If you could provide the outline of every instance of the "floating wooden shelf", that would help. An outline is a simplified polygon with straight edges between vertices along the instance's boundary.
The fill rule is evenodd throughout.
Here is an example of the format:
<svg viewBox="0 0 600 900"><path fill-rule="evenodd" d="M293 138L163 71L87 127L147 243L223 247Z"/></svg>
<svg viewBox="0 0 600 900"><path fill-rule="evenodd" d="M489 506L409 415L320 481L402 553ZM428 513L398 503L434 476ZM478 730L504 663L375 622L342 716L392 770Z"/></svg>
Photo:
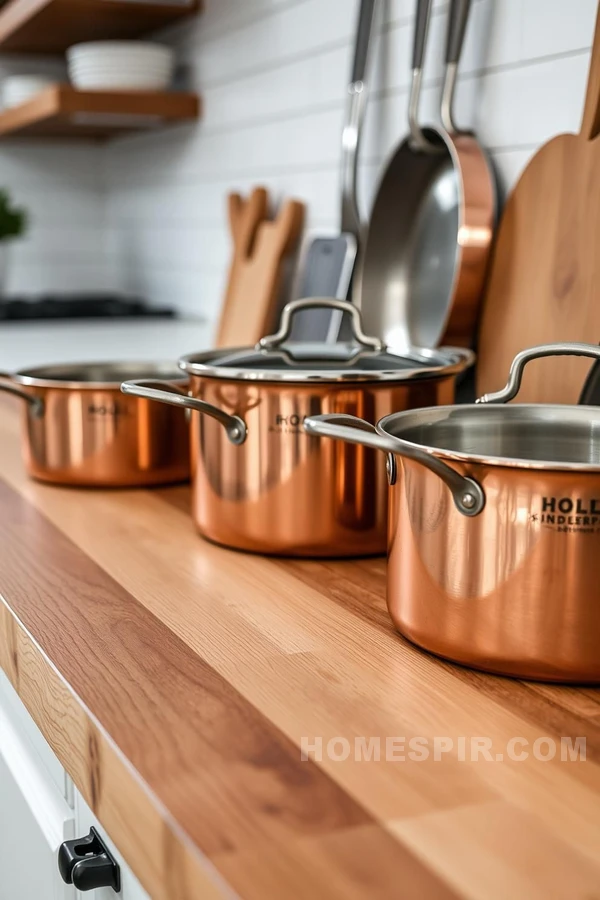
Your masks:
<svg viewBox="0 0 600 900"><path fill-rule="evenodd" d="M40 52L51 53L62 52L71 45L83 41L110 39L125 39L134 38L174 22L198 11L202 0L176 0L172 2L146 2L142 0L9 0L0 10L0 51L5 52Z"/></svg>
<svg viewBox="0 0 600 900"><path fill-rule="evenodd" d="M82 137L103 139L128 132L146 130L198 118L201 103L196 95L181 92L81 91L65 85L58 84L49 87L24 104L0 112L0 136Z"/></svg>

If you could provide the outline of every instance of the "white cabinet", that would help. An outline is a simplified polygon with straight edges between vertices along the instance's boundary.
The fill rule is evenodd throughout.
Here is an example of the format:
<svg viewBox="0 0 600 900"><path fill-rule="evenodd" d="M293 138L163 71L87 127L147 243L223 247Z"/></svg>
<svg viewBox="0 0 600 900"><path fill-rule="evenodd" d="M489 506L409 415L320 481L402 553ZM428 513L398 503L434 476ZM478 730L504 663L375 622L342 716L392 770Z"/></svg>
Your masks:
<svg viewBox="0 0 600 900"><path fill-rule="evenodd" d="M60 793L7 702L4 693L0 696L0 900L76 900L74 887L64 884L57 869L57 851L63 840L74 838L74 812Z"/></svg>
<svg viewBox="0 0 600 900"><path fill-rule="evenodd" d="M17 730L30 746L43 771L46 772L60 794L73 808L73 786L72 782L41 733L4 673L0 669L0 705L11 718Z"/></svg>
<svg viewBox="0 0 600 900"><path fill-rule="evenodd" d="M0 670L0 900L134 900L151 900L145 892L62 767L3 673ZM120 866L121 890L118 895L109 887L81 893L63 882L58 870L58 848L63 841L86 836L93 825Z"/></svg>

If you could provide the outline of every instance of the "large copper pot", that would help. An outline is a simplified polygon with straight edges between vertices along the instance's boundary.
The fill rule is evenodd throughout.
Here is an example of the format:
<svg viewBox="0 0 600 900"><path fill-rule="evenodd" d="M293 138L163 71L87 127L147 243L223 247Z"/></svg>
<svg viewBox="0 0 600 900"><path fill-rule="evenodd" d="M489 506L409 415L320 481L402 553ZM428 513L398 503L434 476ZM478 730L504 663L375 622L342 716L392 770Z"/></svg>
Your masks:
<svg viewBox="0 0 600 900"><path fill-rule="evenodd" d="M17 396L24 401L23 435L23 453L28 473L35 479L58 484L91 487L123 487L157 485L183 481L189 479L189 430L184 411L162 407L121 394L120 385L124 378L161 377L171 380L174 390L187 391L187 379L172 365L149 363L92 363L75 365L55 365L24 370L14 374L0 373L0 390Z"/></svg>
<svg viewBox="0 0 600 900"><path fill-rule="evenodd" d="M396 629L415 643L443 657L492 672L551 681L600 682L600 605L598 594L600 568L600 408L540 405L466 405L398 413L382 419L375 428L352 417L329 415L306 419L305 428L310 434L334 438L386 451L390 486L388 607ZM571 353L600 358L599 347L567 343L526 350L515 359L507 388L478 402L491 404L504 402L516 396L525 364L534 358Z"/></svg>
<svg viewBox="0 0 600 900"><path fill-rule="evenodd" d="M192 475L192 514L199 533L213 541L238 549L273 554L305 556L354 556L386 553L387 484L376 455L371 449L338 446L308 436L301 426L305 418L316 413L340 413L358 415L373 423L391 411L453 401L456 376L471 363L474 354L464 350L415 351L402 357L388 353L379 340L363 335L359 312L351 303L313 299L289 303L283 313L280 331L251 348L214 351L182 358L178 364L190 379L190 397L183 397L148 381L123 384L123 392L191 409ZM294 313L323 306L352 315L354 344L310 345L288 341Z"/></svg>

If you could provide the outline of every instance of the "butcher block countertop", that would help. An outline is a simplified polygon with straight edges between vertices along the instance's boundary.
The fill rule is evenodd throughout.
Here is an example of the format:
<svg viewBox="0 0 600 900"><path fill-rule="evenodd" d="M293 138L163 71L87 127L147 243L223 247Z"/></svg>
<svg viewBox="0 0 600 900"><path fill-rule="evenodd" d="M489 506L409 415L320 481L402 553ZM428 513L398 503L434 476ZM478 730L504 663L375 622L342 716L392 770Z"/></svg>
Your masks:
<svg viewBox="0 0 600 900"><path fill-rule="evenodd" d="M18 403L3 397L0 406L0 664L60 760L148 892L160 900L200 900L231 896L254 900L342 900L487 898L595 900L600 897L600 691L510 681L461 669L423 653L394 633L385 609L385 560L343 562L270 559L228 551L200 540L189 519L187 487L144 491L81 491L40 485L26 479L20 458ZM532 752L539 737L559 742L561 737L586 737L586 761L542 760ZM493 757L473 759L470 747L477 738L489 739ZM428 758L407 758L410 740L429 749ZM506 749L513 738L516 757L528 746L528 759L507 759ZM381 759L364 757L379 741ZM548 755L548 741L539 744L541 755Z"/></svg>

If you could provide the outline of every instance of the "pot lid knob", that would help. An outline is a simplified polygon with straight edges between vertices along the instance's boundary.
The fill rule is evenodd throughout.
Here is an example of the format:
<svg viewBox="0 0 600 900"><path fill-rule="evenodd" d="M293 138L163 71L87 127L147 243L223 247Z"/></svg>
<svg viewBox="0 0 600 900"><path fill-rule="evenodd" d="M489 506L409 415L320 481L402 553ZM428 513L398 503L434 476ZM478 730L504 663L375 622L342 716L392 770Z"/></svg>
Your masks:
<svg viewBox="0 0 600 900"><path fill-rule="evenodd" d="M293 316L300 311L310 309L324 309L337 310L347 314L351 317L352 335L356 343L372 351L381 352L385 350L386 346L380 338L368 336L364 333L361 314L357 306L347 301L330 298L304 298L287 303L282 312L279 329L275 334L263 337L256 346L256 350L276 350L290 338Z"/></svg>

